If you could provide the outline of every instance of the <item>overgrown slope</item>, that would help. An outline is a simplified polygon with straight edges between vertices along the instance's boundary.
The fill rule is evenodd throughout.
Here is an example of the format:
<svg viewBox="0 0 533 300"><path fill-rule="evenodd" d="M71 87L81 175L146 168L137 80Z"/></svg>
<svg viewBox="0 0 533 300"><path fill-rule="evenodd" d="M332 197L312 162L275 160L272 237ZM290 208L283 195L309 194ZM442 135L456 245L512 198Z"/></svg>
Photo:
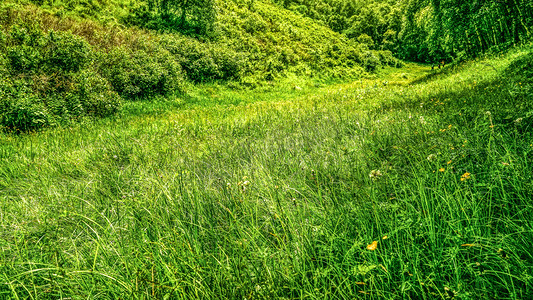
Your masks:
<svg viewBox="0 0 533 300"><path fill-rule="evenodd" d="M60 3L48 2L41 7L28 4L24 5L11 1L2 4L0 24L0 93L3 99L0 108L0 123L6 131L29 131L55 124L63 124L75 120L114 115L121 107L121 101L147 99L159 96L178 96L186 92L186 85L208 82L223 82L235 87L252 87L275 84L276 80L293 75L320 81L334 78L346 80L362 77L383 65L401 65L389 52L371 51L365 45L357 44L308 19L268 3L256 2L251 6L232 1L219 1L217 31L212 38L194 38L177 33L164 33L123 26L132 20L130 15L119 8L97 11L87 17L83 10L72 10L67 18L61 15L67 7ZM119 13L118 21L110 21L110 13ZM96 21L99 11L104 17L102 22ZM118 3L108 0L107 5L117 7Z"/></svg>

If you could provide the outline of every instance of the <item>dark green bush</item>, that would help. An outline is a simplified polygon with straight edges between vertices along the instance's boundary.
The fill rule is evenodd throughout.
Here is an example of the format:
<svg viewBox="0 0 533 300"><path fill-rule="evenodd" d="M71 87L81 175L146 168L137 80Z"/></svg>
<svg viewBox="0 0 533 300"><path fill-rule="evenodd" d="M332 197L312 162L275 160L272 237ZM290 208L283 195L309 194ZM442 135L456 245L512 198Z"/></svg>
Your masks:
<svg viewBox="0 0 533 300"><path fill-rule="evenodd" d="M240 53L226 47L218 46L205 42L204 43L194 39L186 38L180 38L175 36L167 35L161 39L161 45L165 48L178 59L181 66L190 80L194 82L206 82L216 80L238 80L248 68L249 63L244 53Z"/></svg>
<svg viewBox="0 0 533 300"><path fill-rule="evenodd" d="M0 80L0 125L5 131L16 132L25 132L38 130L49 125L50 121L49 113L42 103L42 100L38 98L35 94L32 94L30 89L22 83L14 84L6 80Z"/></svg>
<svg viewBox="0 0 533 300"><path fill-rule="evenodd" d="M167 0L163 1L155 0L150 0L140 3L134 2L130 8L130 12L122 21L128 25L132 25L161 32L179 32L186 35L211 38L214 32L216 13L214 0L207 0L181 1Z"/></svg>
<svg viewBox="0 0 533 300"><path fill-rule="evenodd" d="M34 26L13 25L10 29L7 35L2 33L1 42L3 50L7 55L9 69L12 74L30 73L34 73L41 67L43 59L41 51L44 43L42 32Z"/></svg>
<svg viewBox="0 0 533 300"><path fill-rule="evenodd" d="M379 57L372 51L367 51L363 56L363 64L367 71L372 72L374 72L381 64Z"/></svg>
<svg viewBox="0 0 533 300"><path fill-rule="evenodd" d="M35 72L41 65L42 57L40 51L34 47L26 45L19 45L8 48L7 52L7 56L9 60L11 72L15 74Z"/></svg>
<svg viewBox="0 0 533 300"><path fill-rule="evenodd" d="M137 99L158 95L165 95L173 91L182 92L183 75L180 66L172 55L166 50L162 48L133 50L123 47L112 49L109 53L102 55L102 61L100 67L100 71L118 93L126 98Z"/></svg>
<svg viewBox="0 0 533 300"><path fill-rule="evenodd" d="M5 131L20 132L33 131L57 122L64 123L86 117L105 117L115 114L119 108L120 98L109 83L95 71L89 71L92 67L90 63L93 53L91 46L84 39L69 32L59 32L51 31L46 35L35 26L14 25L5 32L0 31L0 48L6 49L0 55L0 91L0 125Z"/></svg>
<svg viewBox="0 0 533 300"><path fill-rule="evenodd" d="M44 39L44 35L42 31L37 24L16 24L11 27L9 31L9 43L12 45L26 45L34 47L38 47L43 45L45 43Z"/></svg>
<svg viewBox="0 0 533 300"><path fill-rule="evenodd" d="M84 68L90 60L90 56L92 51L90 46L87 41L80 37L67 32L57 32L51 31L47 36L47 42L45 54L47 67L53 70L61 70L69 72L76 72Z"/></svg>
<svg viewBox="0 0 533 300"><path fill-rule="evenodd" d="M85 117L107 117L113 115L119 110L120 104L120 96L114 91L109 83L95 71L85 70L76 74L69 78L62 78L59 80L67 86L59 87L52 81L48 88L48 92L44 92L42 97L44 98L49 111L60 120L67 122Z"/></svg>
<svg viewBox="0 0 533 300"><path fill-rule="evenodd" d="M107 117L115 114L120 109L120 96L114 91L113 91L111 86L104 78L94 71L84 71L76 76L77 85L75 91L76 94L83 104L84 112L87 116L102 117Z"/></svg>
<svg viewBox="0 0 533 300"><path fill-rule="evenodd" d="M85 67L89 61L92 50L89 44L82 38L71 33L50 31L46 36L38 29L21 26L13 26L9 32L9 36L5 38L4 44L10 64L10 69L13 74L30 74L38 73L40 69L45 69L51 72L55 72L60 70L68 72L76 72Z"/></svg>
<svg viewBox="0 0 533 300"><path fill-rule="evenodd" d="M380 60L382 64L391 66L396 67L398 68L403 66L404 65L401 61L394 57L391 51L386 50L384 51L380 51L378 52L379 60Z"/></svg>

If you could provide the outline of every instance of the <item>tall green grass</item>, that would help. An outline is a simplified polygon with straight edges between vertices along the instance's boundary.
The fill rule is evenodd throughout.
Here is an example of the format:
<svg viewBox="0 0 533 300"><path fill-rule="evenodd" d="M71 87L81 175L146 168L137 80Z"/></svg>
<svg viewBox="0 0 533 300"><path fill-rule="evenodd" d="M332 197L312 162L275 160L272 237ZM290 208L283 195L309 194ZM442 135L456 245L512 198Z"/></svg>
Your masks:
<svg viewBox="0 0 533 300"><path fill-rule="evenodd" d="M391 85L380 79L324 87L283 93L268 91L262 96L248 92L253 101L241 101L237 95L220 87L209 86L188 104L175 100L172 108L164 109L164 102L138 103L127 108L137 115L56 128L32 135L0 135L0 296L14 299L151 298L175 299L186 298L265 298L338 299L359 297L373 299L422 298L483 298L524 299L533 292L532 219L533 178L531 174L533 155L531 80L514 71L531 63L530 47L503 56L457 66L451 71L431 73L423 80L411 85Z"/></svg>

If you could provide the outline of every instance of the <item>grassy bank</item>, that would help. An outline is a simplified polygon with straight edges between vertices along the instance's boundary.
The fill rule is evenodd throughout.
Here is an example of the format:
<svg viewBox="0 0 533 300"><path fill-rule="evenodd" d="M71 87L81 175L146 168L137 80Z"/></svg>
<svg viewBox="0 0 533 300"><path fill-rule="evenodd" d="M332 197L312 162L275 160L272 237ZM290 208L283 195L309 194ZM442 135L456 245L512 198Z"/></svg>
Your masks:
<svg viewBox="0 0 533 300"><path fill-rule="evenodd" d="M532 213L533 113L530 46L501 56L451 67L434 73L413 65L412 72L427 73L411 84L410 72L348 84L237 93L215 84L190 92L190 98L133 103L123 109L130 113L96 122L86 122L25 135L0 134L0 296L14 299L203 298L390 298L525 298L533 292Z"/></svg>

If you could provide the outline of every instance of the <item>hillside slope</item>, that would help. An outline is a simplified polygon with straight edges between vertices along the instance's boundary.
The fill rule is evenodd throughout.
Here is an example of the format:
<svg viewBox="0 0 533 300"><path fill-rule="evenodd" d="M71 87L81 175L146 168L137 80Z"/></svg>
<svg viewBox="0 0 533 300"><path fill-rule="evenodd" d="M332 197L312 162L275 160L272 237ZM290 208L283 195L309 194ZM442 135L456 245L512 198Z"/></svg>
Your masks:
<svg viewBox="0 0 533 300"><path fill-rule="evenodd" d="M29 131L56 124L66 124L75 120L111 116L120 110L122 101L178 96L186 92L186 85L209 82L229 83L233 87L254 87L274 84L278 80L292 75L319 81L335 78L346 80L362 77L383 65L402 65L389 52L368 50L365 45L355 43L307 18L265 2L256 2L252 5L242 5L235 1L218 1L218 20L214 36L210 38L192 37L177 33L167 33L124 26L132 19L127 17L135 11L133 7L113 1L104 1L107 7L87 15L84 9L67 10L70 6L79 7L79 1L72 0L58 3L46 0L42 6L11 0L1 4L0 33L0 93L3 99L0 107L0 126L9 131Z"/></svg>

